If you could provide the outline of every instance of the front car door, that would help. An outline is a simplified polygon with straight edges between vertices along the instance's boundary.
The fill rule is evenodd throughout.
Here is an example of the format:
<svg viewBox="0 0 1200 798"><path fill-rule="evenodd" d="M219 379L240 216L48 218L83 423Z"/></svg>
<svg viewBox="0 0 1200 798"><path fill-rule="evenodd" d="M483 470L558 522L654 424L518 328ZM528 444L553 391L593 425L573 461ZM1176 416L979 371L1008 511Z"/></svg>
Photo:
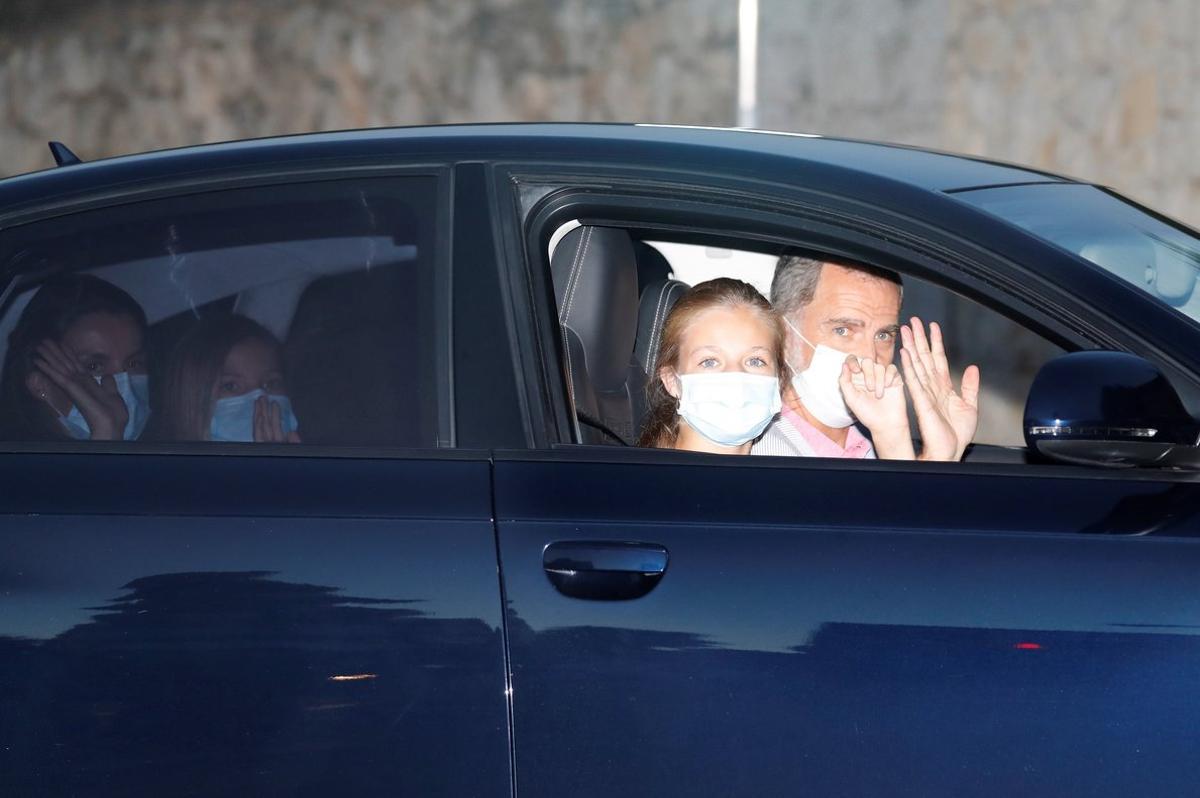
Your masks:
<svg viewBox="0 0 1200 798"><path fill-rule="evenodd" d="M1200 485L1193 473L1105 471L1055 465L935 464L713 457L670 452L571 446L496 455L496 514L508 611L518 793L524 796L641 794L992 795L1187 793L1200 777L1200 758L1188 741L1200 688L1200 593L1195 588ZM790 238L849 256L892 246L863 217L852 218L841 233L810 217L793 219ZM685 225L683 192L678 176L657 202L674 231ZM608 212L611 225L649 224L644 196ZM730 202L694 227L749 225L747 208ZM978 295L978 274L945 272L944 279L961 292ZM570 210L575 218L605 223L593 194ZM1042 287L1029 281L1025 299L1013 298L1006 309L1019 315ZM1074 348L1088 345L1083 322L1060 339ZM789 199L780 194L762 204L782 208ZM955 243L948 237L938 242L943 257ZM931 262L909 252L914 269Z"/></svg>

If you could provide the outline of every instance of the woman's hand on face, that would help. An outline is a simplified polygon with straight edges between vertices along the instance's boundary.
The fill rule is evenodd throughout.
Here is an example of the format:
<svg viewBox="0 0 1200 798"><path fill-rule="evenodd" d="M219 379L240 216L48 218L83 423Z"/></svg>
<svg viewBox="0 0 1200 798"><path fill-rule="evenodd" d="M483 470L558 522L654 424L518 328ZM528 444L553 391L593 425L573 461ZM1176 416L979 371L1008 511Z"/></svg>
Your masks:
<svg viewBox="0 0 1200 798"><path fill-rule="evenodd" d="M129 412L118 390L113 375L103 375L97 383L95 376L86 372L67 348L54 341L47 339L37 346L33 364L38 370L65 392L87 423L93 440L122 440Z"/></svg>
<svg viewBox="0 0 1200 798"><path fill-rule="evenodd" d="M253 436L255 442L290 443L300 443L301 439L297 431L285 433L283 429L281 408L279 404L271 400L264 394L255 400L253 423Z"/></svg>

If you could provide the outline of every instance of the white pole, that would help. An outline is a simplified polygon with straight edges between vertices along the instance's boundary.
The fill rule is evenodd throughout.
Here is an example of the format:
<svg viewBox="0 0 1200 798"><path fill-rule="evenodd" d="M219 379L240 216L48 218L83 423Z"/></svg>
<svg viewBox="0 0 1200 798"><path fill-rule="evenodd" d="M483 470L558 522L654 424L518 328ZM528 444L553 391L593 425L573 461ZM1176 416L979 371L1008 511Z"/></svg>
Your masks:
<svg viewBox="0 0 1200 798"><path fill-rule="evenodd" d="M737 126L744 128L756 128L758 124L757 111L757 81L758 19L759 5L758 0L739 0L738 13L738 75L737 98Z"/></svg>

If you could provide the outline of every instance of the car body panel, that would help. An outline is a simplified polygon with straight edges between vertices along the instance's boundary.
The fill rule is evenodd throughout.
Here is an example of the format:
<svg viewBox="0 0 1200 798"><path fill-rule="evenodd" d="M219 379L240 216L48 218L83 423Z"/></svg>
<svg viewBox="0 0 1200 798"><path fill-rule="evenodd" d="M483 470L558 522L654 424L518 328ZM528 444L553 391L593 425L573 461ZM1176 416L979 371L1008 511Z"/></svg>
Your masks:
<svg viewBox="0 0 1200 798"><path fill-rule="evenodd" d="M701 457L638 465L626 457L563 451L496 456L497 518L508 601L520 796L641 794L1044 795L1186 791L1200 774L1200 758L1187 741L1199 695L1200 599L1192 584L1200 559L1200 484L1125 480L1110 474L1055 478L1003 466L971 472L836 466L837 461L716 464ZM662 580L647 596L630 601L580 600L557 593L542 566L543 548L561 541L602 541L662 545L671 557ZM1139 535L1131 515L1145 523L1155 507L1171 519L1166 534Z"/></svg>
<svg viewBox="0 0 1200 798"><path fill-rule="evenodd" d="M0 747L5 790L17 794L350 794L509 795L510 789L506 680L487 459L451 451L445 457L346 458L7 454L0 458L0 603ZM428 766L429 762L470 760L471 769Z"/></svg>

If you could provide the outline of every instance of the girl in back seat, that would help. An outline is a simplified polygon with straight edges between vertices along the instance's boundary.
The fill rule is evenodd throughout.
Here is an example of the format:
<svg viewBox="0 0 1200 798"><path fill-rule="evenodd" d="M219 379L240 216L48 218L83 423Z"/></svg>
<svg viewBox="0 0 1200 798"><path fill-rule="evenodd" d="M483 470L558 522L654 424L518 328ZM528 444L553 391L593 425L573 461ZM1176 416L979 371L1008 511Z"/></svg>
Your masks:
<svg viewBox="0 0 1200 798"><path fill-rule="evenodd" d="M648 389L648 412L638 445L725 454L748 454L752 441L759 436L781 409L780 380L788 377L784 356L784 335L780 321L766 299L752 286L736 279L720 278L696 284L677 302L665 320L656 365Z"/></svg>
<svg viewBox="0 0 1200 798"><path fill-rule="evenodd" d="M280 343L268 330L245 316L229 315L206 318L197 323L178 343L169 361L163 383L163 395L157 403L153 438L171 441L200 441L299 443L298 422L292 410L284 379Z"/></svg>

